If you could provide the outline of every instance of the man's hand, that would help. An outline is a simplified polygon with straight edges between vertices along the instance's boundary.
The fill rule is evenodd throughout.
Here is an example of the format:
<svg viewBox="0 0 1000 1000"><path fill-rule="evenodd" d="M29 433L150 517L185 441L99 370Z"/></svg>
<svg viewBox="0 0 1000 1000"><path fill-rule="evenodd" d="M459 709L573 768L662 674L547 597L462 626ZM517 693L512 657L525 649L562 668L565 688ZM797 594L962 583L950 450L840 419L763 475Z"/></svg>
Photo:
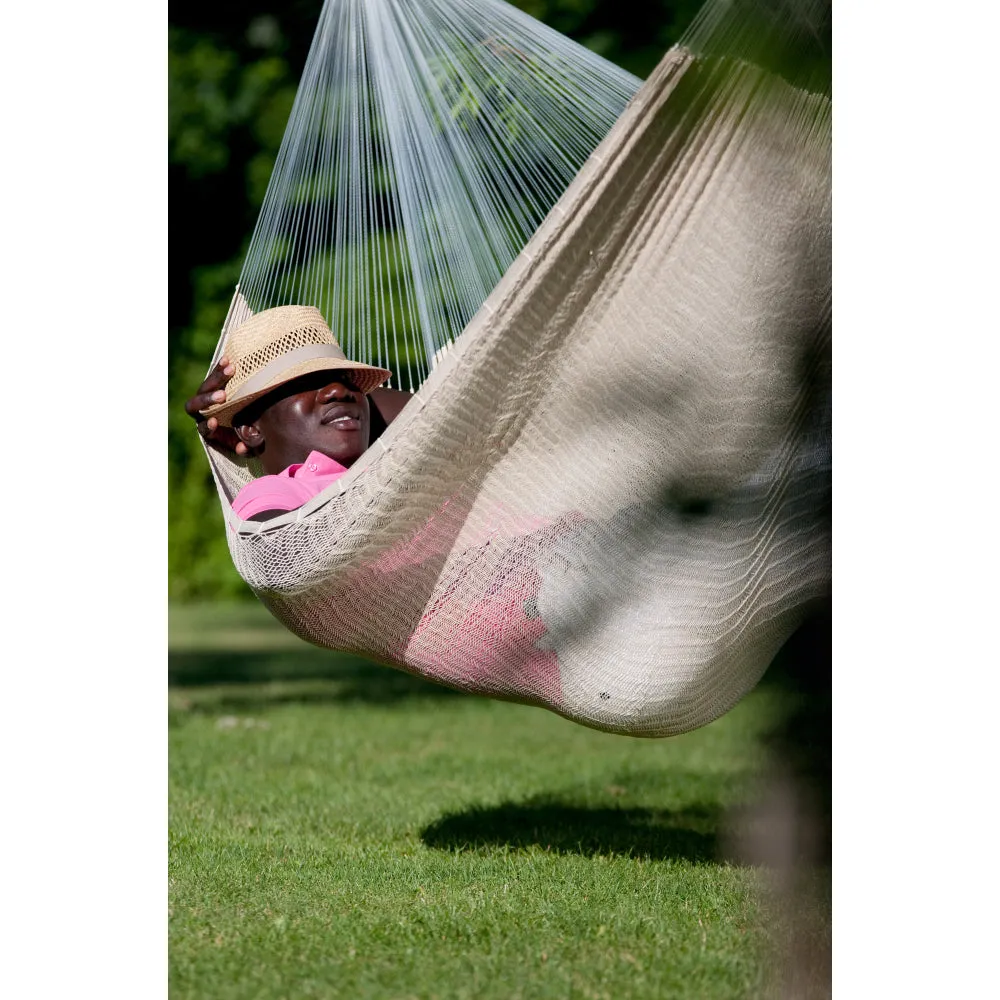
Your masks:
<svg viewBox="0 0 1000 1000"><path fill-rule="evenodd" d="M185 412L196 421L199 432L208 444L221 452L245 456L249 454L247 447L237 436L232 428L220 426L215 417L205 418L199 411L226 400L225 386L235 370L224 356L198 389L197 393L185 403Z"/></svg>

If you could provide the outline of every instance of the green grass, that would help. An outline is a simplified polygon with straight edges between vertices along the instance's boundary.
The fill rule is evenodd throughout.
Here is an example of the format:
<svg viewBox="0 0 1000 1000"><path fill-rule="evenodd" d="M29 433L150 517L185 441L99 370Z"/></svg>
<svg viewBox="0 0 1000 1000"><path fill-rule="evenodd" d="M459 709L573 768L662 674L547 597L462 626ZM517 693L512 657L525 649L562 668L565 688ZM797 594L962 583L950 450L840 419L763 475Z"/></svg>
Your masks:
<svg viewBox="0 0 1000 1000"><path fill-rule="evenodd" d="M173 611L171 619L169 894L172 998L568 998L758 997L766 995L783 923L764 895L761 870L733 863L726 830L731 810L751 797L767 760L766 739L787 717L789 698L780 688L764 685L712 726L673 740L643 741L590 731L541 710L462 696L362 661L314 650L288 635L255 607ZM821 904L819 927L828 934L828 914Z"/></svg>

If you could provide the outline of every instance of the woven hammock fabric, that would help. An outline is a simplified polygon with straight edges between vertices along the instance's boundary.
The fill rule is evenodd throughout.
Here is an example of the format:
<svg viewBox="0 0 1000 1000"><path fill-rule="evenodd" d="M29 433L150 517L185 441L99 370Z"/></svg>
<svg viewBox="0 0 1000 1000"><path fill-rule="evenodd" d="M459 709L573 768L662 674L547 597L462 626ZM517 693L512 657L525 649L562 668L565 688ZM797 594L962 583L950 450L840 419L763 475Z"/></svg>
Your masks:
<svg viewBox="0 0 1000 1000"><path fill-rule="evenodd" d="M261 599L291 630L313 643L362 655L462 690L545 707L591 727L640 736L667 736L703 725L725 712L758 681L779 647L830 587L830 102L752 64L675 49L666 55L412 402L349 473L301 509L263 524L242 522L228 502L254 470L211 452L236 568Z"/></svg>

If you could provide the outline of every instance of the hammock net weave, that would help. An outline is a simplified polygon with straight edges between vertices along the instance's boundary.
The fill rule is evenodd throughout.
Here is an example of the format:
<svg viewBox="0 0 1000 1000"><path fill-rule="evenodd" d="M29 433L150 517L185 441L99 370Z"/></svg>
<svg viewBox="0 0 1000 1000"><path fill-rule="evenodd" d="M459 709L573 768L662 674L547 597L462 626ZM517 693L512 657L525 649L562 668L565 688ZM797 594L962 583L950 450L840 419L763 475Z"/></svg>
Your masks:
<svg viewBox="0 0 1000 1000"><path fill-rule="evenodd" d="M747 37L767 56L767 38L735 30L731 4L711 4L684 42L670 51L626 106L627 78L607 70L624 110L582 156L582 166L508 265L497 252L482 253L504 272L465 320L458 309L425 340L421 362L429 370L414 399L346 475L300 509L262 524L241 521L229 501L260 468L209 450L236 568L274 615L310 643L359 654L462 690L543 706L590 727L641 736L666 736L704 725L726 711L758 681L779 647L830 588L830 103L827 82L748 51ZM358 348L379 318L354 321L296 287L287 294L324 309L334 328L357 330L354 357L382 364L392 356ZM242 280L225 331L255 309L282 303ZM525 38L493 30L489 50L526 52ZM402 235L395 242L413 257L434 252L431 239ZM419 269L451 265L408 263L408 296L421 298ZM575 97L553 111L551 91L540 99L571 128ZM330 239L320 252L328 268L339 252ZM386 2L361 5L398 12L415 5Z"/></svg>

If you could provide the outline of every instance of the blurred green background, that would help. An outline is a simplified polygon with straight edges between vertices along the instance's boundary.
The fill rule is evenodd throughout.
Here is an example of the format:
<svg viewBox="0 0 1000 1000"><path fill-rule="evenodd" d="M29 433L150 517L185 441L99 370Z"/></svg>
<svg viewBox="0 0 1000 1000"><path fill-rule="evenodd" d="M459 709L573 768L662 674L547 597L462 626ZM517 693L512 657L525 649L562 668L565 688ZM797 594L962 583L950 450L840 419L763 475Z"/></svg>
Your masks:
<svg viewBox="0 0 1000 1000"><path fill-rule="evenodd" d="M203 379L225 317L277 153L322 4L321 0L286 0L281 4L249 0L238 9L212 0L197 3L173 1L169 8L169 318L168 388L169 396L169 597L175 602L238 600L253 597L231 565L213 481L197 435L182 406ZM643 78L692 20L701 0L517 0L515 5Z"/></svg>

